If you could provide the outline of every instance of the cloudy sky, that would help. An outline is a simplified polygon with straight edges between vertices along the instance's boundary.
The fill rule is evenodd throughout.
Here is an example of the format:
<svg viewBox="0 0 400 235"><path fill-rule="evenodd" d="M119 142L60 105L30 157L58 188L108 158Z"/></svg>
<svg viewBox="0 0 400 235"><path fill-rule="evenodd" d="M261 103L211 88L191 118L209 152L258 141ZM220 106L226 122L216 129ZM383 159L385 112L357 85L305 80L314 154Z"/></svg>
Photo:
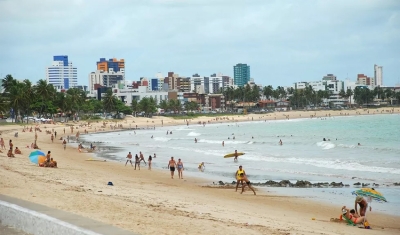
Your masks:
<svg viewBox="0 0 400 235"><path fill-rule="evenodd" d="M400 81L400 1L396 0L219 0L25 0L0 0L0 76L10 74L19 79L30 79L34 81L45 78L45 67L51 65L52 55L68 55L70 60L78 67L79 84L88 84L88 73L96 69L96 62L100 57L113 58L124 58L126 62L126 77L130 80L137 80L141 77L154 77L155 73L160 72L164 75L170 70L184 76L190 76L195 73L207 75L220 72L233 77L233 65L237 63L248 63L251 67L251 76L258 84L278 86L288 86L297 81L311 81L320 80L326 73L334 73L340 79L350 78L355 81L357 72L372 76L374 64L383 65L383 85L392 86Z"/></svg>

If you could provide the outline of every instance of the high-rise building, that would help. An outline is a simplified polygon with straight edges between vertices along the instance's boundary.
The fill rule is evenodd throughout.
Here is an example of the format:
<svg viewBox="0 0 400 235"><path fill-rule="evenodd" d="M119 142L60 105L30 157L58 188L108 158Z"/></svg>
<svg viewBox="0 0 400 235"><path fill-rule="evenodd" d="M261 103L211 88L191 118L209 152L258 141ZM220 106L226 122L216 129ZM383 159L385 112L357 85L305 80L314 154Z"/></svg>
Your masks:
<svg viewBox="0 0 400 235"><path fill-rule="evenodd" d="M99 62L98 60L97 63L97 70L101 70L105 72L120 72L124 73L125 71L125 64L124 59L117 60L116 58L109 59L107 60L104 58L100 58Z"/></svg>
<svg viewBox="0 0 400 235"><path fill-rule="evenodd" d="M52 84L57 90L68 89L77 86L77 68L73 66L72 62L69 61L67 55L62 55L58 56L53 56L53 61L51 66L46 68L46 79L48 84Z"/></svg>
<svg viewBox="0 0 400 235"><path fill-rule="evenodd" d="M374 72L375 84L373 85L378 86L383 86L383 67L381 66L379 66L375 64L374 67Z"/></svg>
<svg viewBox="0 0 400 235"><path fill-rule="evenodd" d="M238 86L238 87L242 87L248 83L249 80L250 82L250 66L246 65L248 64L242 64L240 63L234 66L234 84Z"/></svg>
<svg viewBox="0 0 400 235"><path fill-rule="evenodd" d="M125 84L125 64L124 59L117 60L116 58L106 60L105 58L100 58L100 60L96 62L97 66L97 71L89 73L89 89L90 93L94 92L100 87L107 87L109 88L118 85Z"/></svg>

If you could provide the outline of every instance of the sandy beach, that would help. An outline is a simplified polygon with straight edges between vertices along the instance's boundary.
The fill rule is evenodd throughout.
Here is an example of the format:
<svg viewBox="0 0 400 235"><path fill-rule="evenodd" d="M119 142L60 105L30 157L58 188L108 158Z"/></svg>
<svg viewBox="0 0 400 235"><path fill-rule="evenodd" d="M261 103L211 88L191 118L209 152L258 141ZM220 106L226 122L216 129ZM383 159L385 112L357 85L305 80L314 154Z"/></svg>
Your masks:
<svg viewBox="0 0 400 235"><path fill-rule="evenodd" d="M89 133L103 131L118 131L122 129L111 130L110 125L120 125L124 128L147 128L171 125L187 125L187 120L179 120L163 117L143 118L130 117L116 123L108 121L106 128L102 127L102 121L90 123L91 127L86 126L87 122L59 124L39 124L42 132L38 132L37 144L43 152L51 151L54 159L58 164L59 168L47 168L39 167L29 162L28 155L33 150L26 147L34 141L35 132L22 132L23 125L10 125L0 126L1 135L8 149L8 141L12 139L15 147L19 147L23 153L13 158L8 158L4 149L0 156L0 194L14 197L74 213L141 234L232 234L236 233L259 234L400 234L400 217L369 212L368 218L374 230L368 230L347 226L343 223L331 222L330 218L338 217L341 211L338 207L314 202L306 198L277 195L258 190L255 197L250 191L241 194L230 188L206 187L210 182L202 179L190 177L183 179L171 179L168 170L149 170L142 164L141 170L134 170L130 165L124 166L124 163L105 161L85 161L95 156L90 153L79 153L76 147L68 145L64 151L60 137L74 136L78 130L82 136L86 128ZM317 118L348 115L366 115L400 113L400 109L383 109L327 111L294 111L263 114L239 115L214 118L208 117L201 117L189 120L189 125L195 125L199 122L204 123L271 120L302 118ZM52 131L57 131L57 137L52 144L50 136L45 130ZM158 157L152 161L168 164L168 157ZM74 133L71 134L70 125L74 125ZM113 182L114 186L106 186L109 181ZM19 133L19 137L14 137L15 132ZM28 128L35 125L29 123Z"/></svg>

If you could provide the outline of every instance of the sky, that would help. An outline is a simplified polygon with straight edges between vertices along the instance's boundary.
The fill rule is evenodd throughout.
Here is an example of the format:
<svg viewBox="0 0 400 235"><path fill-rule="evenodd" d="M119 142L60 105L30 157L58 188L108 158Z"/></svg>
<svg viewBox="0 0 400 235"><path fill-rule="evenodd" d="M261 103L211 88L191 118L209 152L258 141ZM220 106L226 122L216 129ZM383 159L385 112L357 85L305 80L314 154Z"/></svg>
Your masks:
<svg viewBox="0 0 400 235"><path fill-rule="evenodd" d="M29 79L34 82L40 79L45 79L45 68L51 64L54 55L68 55L70 60L78 69L78 84L88 85L88 74L96 69L96 62L101 58L125 58L126 80L136 81L143 77L153 78L158 71L166 76L168 71L172 71L182 76L190 76L196 73L206 76L216 73L233 76L233 66L238 63L245 63L250 65L252 76L257 84L277 86L290 86L299 81L318 81L328 73L333 73L341 80L348 78L355 81L358 73L374 76L374 63L383 66L383 85L392 86L400 82L400 1L395 0L221 0L35 0L0 0L0 77L11 74L18 79Z"/></svg>

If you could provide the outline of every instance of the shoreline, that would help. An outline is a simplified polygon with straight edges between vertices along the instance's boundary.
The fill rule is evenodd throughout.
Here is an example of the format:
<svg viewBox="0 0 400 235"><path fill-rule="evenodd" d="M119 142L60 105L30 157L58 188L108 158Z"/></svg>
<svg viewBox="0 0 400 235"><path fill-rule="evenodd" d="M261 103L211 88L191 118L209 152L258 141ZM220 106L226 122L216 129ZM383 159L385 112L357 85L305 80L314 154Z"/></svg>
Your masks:
<svg viewBox="0 0 400 235"><path fill-rule="evenodd" d="M340 207L313 201L306 198L271 194L268 187L266 192L259 190L256 197L247 191L242 195L231 190L201 187L208 181L189 176L182 180L169 178L169 171L161 169L135 171L129 166L116 162L84 161L94 155L85 153L78 153L77 149L69 145L65 151L59 138L65 125L40 124L43 132L38 133L38 145L44 151L51 150L54 158L58 163L59 169L37 167L26 159L31 149L23 148L32 141L34 133L20 131L22 127L1 126L2 133L1 137L5 139L6 146L9 139L13 139L14 146L20 146L23 153L12 159L6 157L4 152L0 154L0 193L74 213L135 232L142 234L174 234L178 233L189 234L210 234L220 233L221 229L228 234L243 232L250 234L288 234L292 233L313 234L327 233L332 234L344 234L345 231L364 235L364 230L356 229L350 230L345 224L329 222L330 218L337 217L340 213ZM400 226L396 222L400 217L375 212L369 215L371 223L375 227L374 234L396 234L400 232ZM162 126L158 119L132 118L139 125L147 126L147 120L152 120L156 126ZM55 143L51 143L50 136L45 134L44 127L48 130L54 128L58 133ZM183 125L171 119L164 119L164 124ZM19 131L19 137L14 139L14 130ZM114 182L114 187L106 186L109 181ZM79 131L83 133L84 127L79 127ZM244 119L254 117L259 116L244 116ZM92 126L88 133L95 132ZM172 222L175 228L169 231ZM209 116L202 119L208 122ZM95 126L102 123L90 123ZM72 135L69 130L65 134ZM168 159L160 158L160 162ZM148 218L158 218L153 220Z"/></svg>

